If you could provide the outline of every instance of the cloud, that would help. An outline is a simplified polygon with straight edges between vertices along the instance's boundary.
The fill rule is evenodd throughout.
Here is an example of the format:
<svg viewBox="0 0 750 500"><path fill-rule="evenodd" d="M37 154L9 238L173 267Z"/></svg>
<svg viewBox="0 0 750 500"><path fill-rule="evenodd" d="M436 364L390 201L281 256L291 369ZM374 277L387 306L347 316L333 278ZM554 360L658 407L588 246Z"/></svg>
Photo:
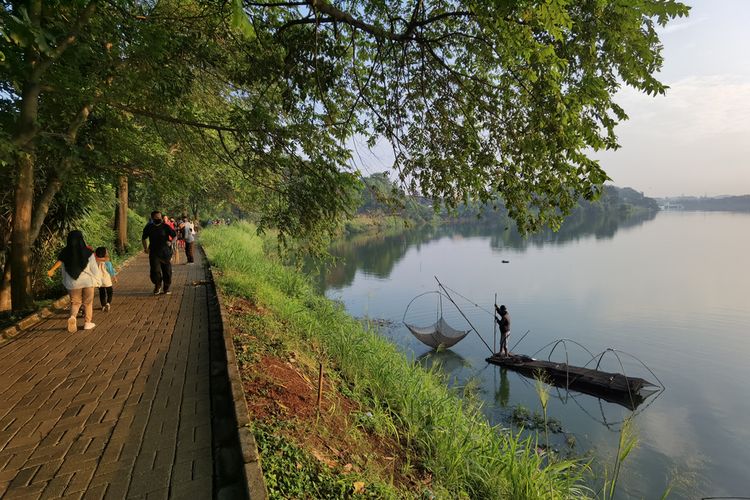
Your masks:
<svg viewBox="0 0 750 500"><path fill-rule="evenodd" d="M669 23L666 27L658 29L660 34L667 35L688 29L702 23L708 19L707 17L700 17L702 18L688 19L681 21L677 21Z"/></svg>
<svg viewBox="0 0 750 500"><path fill-rule="evenodd" d="M657 32L658 31L660 35L667 35L695 27L695 26L704 22L708 20L708 17L699 17L697 18L691 18L678 21L674 21L670 23L664 28L658 28Z"/></svg>
<svg viewBox="0 0 750 500"><path fill-rule="evenodd" d="M637 131L651 135L667 135L689 141L699 137L735 133L746 134L750 133L750 81L731 75L715 75L702 77L689 77L671 84L666 96L650 97L628 88L620 92L615 98L631 116L631 120L622 126L622 130Z"/></svg>
<svg viewBox="0 0 750 500"><path fill-rule="evenodd" d="M688 194L750 194L750 86L750 78L733 75L690 76L671 83L666 96L650 97L628 88L617 93L616 100L632 118L616 128L622 149L596 155L616 184L631 186L653 196Z"/></svg>

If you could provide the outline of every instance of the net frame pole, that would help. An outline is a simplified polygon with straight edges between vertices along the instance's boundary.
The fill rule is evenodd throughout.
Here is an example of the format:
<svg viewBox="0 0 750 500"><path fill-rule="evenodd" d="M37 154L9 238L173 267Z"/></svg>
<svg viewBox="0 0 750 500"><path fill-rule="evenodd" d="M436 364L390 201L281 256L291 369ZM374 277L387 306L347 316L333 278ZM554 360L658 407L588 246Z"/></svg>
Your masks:
<svg viewBox="0 0 750 500"><path fill-rule="evenodd" d="M496 353L497 351L496 341L497 323L495 320L495 316L493 313L493 353ZM497 293L495 293L494 300L494 307L497 308ZM493 312L494 314L494 309Z"/></svg>
<svg viewBox="0 0 750 500"><path fill-rule="evenodd" d="M471 327L475 331L482 342L488 349L493 355L494 353L492 349L482 337L472 323L455 302L442 284L436 276L434 276L439 286L443 291L446 295L446 296L456 308L463 317Z"/></svg>

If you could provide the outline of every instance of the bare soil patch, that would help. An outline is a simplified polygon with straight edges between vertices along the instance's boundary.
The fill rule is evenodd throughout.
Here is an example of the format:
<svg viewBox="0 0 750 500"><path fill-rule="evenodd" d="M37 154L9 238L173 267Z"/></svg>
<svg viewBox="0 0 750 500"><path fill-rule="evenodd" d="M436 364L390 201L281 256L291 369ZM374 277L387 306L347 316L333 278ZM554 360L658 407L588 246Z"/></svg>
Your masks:
<svg viewBox="0 0 750 500"><path fill-rule="evenodd" d="M395 439L370 432L359 424L369 411L356 401L342 394L336 385L337 377L328 377L324 369L322 395L320 408L317 403L318 387L318 370L303 365L295 354L291 354L285 359L267 352L261 352L254 355L255 360L243 363L240 369L250 418L258 423L272 426L322 463L343 473L353 472L376 471L380 477L408 490L418 490L431 483L431 476L412 465L419 462ZM238 317L249 314L263 315L271 313L248 300L234 298L226 309L231 316ZM251 348L264 349L257 338L262 336L262 332L244 332L240 326L232 331L236 343L258 343ZM238 351L245 347L238 344ZM239 321L231 321L238 326Z"/></svg>

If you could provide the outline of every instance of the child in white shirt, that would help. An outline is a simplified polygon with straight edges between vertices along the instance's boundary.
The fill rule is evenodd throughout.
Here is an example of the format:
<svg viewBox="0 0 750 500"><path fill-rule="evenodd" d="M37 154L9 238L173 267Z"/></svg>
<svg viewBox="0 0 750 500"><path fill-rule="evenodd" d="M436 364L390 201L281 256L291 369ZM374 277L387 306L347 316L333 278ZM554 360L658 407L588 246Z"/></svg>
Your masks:
<svg viewBox="0 0 750 500"><path fill-rule="evenodd" d="M117 284L117 274L110 260L106 247L98 247L95 251L96 259L102 279L99 289L99 294L102 311L106 312L110 311L113 294L113 282Z"/></svg>

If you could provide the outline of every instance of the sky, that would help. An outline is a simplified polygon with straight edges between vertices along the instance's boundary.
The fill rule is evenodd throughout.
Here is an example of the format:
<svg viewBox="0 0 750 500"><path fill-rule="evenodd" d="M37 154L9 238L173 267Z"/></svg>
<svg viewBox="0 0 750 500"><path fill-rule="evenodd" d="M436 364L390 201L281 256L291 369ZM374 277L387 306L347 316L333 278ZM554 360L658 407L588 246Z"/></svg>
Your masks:
<svg viewBox="0 0 750 500"><path fill-rule="evenodd" d="M630 118L616 129L621 149L595 154L614 185L633 188L651 197L740 195L750 193L750 28L750 0L682 0L692 7L689 17L674 21L660 31L665 61L658 78L670 87L665 96L652 97L624 87L614 99L625 109ZM369 152L360 140L355 142L355 163L365 174L382 170L392 162L392 152L382 143Z"/></svg>
<svg viewBox="0 0 750 500"><path fill-rule="evenodd" d="M665 96L650 97L625 88L616 97L617 102L625 108L630 118L616 129L622 149L597 155L615 185L632 187L652 197L688 195L704 196L750 194L750 30L746 27L750 16L750 0L686 0L692 8L689 17L672 22L661 33L665 61L659 78L670 87Z"/></svg>

